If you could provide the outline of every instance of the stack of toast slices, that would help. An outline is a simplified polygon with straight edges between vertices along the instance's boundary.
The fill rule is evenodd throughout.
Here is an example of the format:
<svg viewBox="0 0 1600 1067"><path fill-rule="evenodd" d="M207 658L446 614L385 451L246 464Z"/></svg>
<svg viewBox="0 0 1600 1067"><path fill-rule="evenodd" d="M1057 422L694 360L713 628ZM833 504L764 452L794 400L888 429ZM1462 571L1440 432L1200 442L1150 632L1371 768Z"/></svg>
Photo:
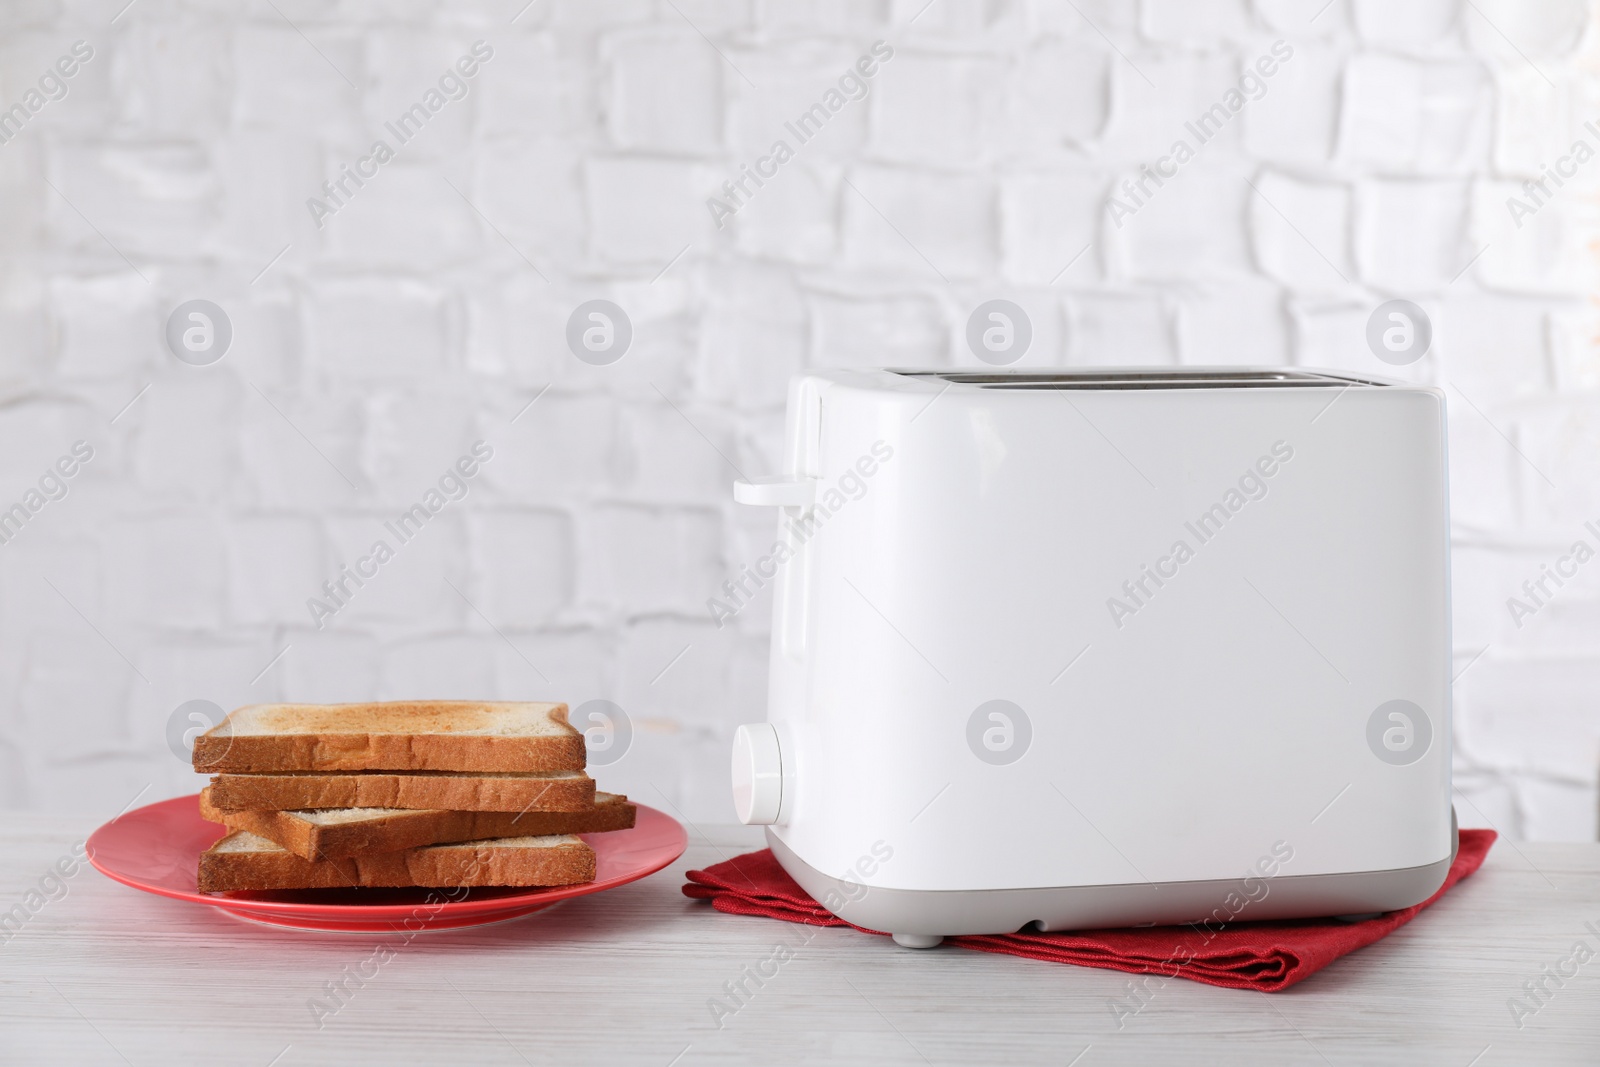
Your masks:
<svg viewBox="0 0 1600 1067"><path fill-rule="evenodd" d="M569 724L566 704L450 701L324 705L276 704L243 706L195 740L194 769L214 775L200 797L201 815L230 831L199 857L198 888L203 892L389 887L560 886L595 880L596 854L578 835L633 828L637 810L624 796L599 792L586 772L584 737Z"/></svg>

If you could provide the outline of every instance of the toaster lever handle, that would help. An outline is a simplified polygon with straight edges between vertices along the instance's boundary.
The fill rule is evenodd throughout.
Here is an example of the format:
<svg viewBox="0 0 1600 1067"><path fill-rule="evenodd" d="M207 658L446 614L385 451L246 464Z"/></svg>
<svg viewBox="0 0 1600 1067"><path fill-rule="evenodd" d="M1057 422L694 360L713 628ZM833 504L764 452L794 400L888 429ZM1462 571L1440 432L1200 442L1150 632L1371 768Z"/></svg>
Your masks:
<svg viewBox="0 0 1600 1067"><path fill-rule="evenodd" d="M761 506L808 507L814 502L816 480L811 478L778 476L736 480L734 484L734 498L738 503Z"/></svg>

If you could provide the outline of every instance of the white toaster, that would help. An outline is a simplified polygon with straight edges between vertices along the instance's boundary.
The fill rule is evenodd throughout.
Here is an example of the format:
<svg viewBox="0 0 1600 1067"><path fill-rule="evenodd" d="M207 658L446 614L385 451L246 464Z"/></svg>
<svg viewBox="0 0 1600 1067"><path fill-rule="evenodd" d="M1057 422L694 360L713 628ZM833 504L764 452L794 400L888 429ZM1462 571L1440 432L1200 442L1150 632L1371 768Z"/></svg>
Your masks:
<svg viewBox="0 0 1600 1067"><path fill-rule="evenodd" d="M1449 564L1445 401L1438 390L1372 377L1277 368L1116 369L1055 372L827 371L796 378L789 390L784 474L735 485L736 500L781 508L776 542L727 593L735 602L769 583L774 591L768 722L738 728L733 761L734 803L743 822L763 825L776 859L805 889L841 918L923 948L948 935L1373 914L1418 904L1440 888L1453 858Z"/></svg>

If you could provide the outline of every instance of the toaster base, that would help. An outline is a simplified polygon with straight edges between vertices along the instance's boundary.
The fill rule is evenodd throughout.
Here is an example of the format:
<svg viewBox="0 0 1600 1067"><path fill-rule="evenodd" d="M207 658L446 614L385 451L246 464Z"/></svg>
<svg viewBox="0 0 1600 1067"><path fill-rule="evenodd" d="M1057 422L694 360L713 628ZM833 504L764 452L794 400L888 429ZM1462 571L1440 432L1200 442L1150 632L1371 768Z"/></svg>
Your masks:
<svg viewBox="0 0 1600 1067"><path fill-rule="evenodd" d="M1204 923L1216 930L1231 922L1361 915L1399 910L1426 901L1442 886L1457 853L1455 839L1449 856L1433 864L1396 870L1274 877L1267 881L1268 894L1231 912L1226 901L1242 899L1239 880L1222 880L987 890L908 890L874 887L830 877L805 863L769 829L765 837L780 865L816 900L838 917L860 927L889 933L906 947L932 947L943 936L1014 933L1025 927L1043 932Z"/></svg>

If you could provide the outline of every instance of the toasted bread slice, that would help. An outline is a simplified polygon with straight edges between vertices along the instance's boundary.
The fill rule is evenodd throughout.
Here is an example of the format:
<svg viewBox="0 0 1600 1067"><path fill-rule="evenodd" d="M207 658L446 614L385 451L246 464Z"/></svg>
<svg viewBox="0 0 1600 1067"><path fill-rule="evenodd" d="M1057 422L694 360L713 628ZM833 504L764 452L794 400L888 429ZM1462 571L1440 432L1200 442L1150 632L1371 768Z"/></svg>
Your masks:
<svg viewBox="0 0 1600 1067"><path fill-rule="evenodd" d="M221 774L211 779L210 802L220 811L293 811L338 808L390 808L504 812L545 811L578 812L593 808L595 782L581 771L518 773L396 773L376 771L341 774L306 773L256 774Z"/></svg>
<svg viewBox="0 0 1600 1067"><path fill-rule="evenodd" d="M268 840L244 831L234 831L201 854L197 879L200 892L369 887L558 886L594 881L597 863L593 849L572 835L528 836L434 846L341 860L305 860Z"/></svg>
<svg viewBox="0 0 1600 1067"><path fill-rule="evenodd" d="M507 837L606 832L633 827L637 808L621 795L597 792L592 810L576 812L478 812L384 808L354 808L319 810L222 812L209 803L209 787L200 794L200 810L203 818L265 838L304 859L339 859L352 856L388 852L434 844Z"/></svg>
<svg viewBox="0 0 1600 1067"><path fill-rule="evenodd" d="M332 704L268 704L243 706L195 740L192 757L195 770L207 773L266 773L282 771L348 771L371 770L483 772L582 770L586 762L583 736L569 724L566 704L451 701Z"/></svg>

